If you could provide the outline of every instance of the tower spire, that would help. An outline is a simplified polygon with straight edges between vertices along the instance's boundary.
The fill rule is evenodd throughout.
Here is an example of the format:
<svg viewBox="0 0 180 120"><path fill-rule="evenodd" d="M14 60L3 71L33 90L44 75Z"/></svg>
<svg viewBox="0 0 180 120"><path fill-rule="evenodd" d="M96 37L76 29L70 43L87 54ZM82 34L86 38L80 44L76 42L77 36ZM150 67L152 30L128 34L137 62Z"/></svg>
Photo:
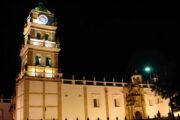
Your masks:
<svg viewBox="0 0 180 120"><path fill-rule="evenodd" d="M24 75L40 77L57 77L59 70L58 59L58 55L60 51L59 41L56 36L57 25L54 23L56 18L55 18L54 14L49 12L42 2L39 2L35 9L32 9L28 18L27 17L27 22L25 27L24 30L24 44L21 50L20 54L22 63L21 64L21 73Z"/></svg>

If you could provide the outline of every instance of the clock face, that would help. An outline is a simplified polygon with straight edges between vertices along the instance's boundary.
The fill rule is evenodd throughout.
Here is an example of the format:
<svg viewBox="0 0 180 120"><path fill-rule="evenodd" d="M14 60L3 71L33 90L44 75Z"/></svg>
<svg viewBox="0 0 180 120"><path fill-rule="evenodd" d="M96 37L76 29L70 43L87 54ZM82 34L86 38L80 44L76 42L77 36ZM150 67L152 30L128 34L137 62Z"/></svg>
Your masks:
<svg viewBox="0 0 180 120"><path fill-rule="evenodd" d="M43 15L40 15L38 18L39 23L42 24L47 24L48 20L47 16Z"/></svg>

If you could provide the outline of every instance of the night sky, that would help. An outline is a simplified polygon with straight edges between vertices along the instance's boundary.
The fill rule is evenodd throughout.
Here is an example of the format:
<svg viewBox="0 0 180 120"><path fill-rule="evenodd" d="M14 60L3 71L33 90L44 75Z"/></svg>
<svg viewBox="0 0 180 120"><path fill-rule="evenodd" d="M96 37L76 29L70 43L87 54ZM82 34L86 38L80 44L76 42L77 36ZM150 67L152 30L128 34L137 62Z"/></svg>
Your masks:
<svg viewBox="0 0 180 120"><path fill-rule="evenodd" d="M58 29L57 33L59 37L62 50L59 57L60 66L64 74L64 78L70 78L74 73L76 79L82 79L83 74L88 79L93 79L94 74L98 80L102 80L105 75L107 81L111 81L114 76L118 82L123 78L128 81L130 80L130 75L132 75L134 70L136 69L143 74L143 65L150 65L154 68L153 72L158 74L162 72L167 63L172 63L179 66L180 36L179 37L180 29L180 21L177 3L168 1L169 2L162 1L156 2L154 1L136 0L124 2L119 1L117 2L112 0L107 2L103 1L78 1L46 0L42 0L47 8L52 12L55 13L58 20ZM11 96L14 90L16 74L18 74L20 67L19 51L23 42L23 29L25 21L31 9L35 7L39 1L37 0L12 1L8 0L1 4L1 17L0 21L1 29L1 41L0 46L1 56L0 63L1 61L0 74L0 93L7 97Z"/></svg>

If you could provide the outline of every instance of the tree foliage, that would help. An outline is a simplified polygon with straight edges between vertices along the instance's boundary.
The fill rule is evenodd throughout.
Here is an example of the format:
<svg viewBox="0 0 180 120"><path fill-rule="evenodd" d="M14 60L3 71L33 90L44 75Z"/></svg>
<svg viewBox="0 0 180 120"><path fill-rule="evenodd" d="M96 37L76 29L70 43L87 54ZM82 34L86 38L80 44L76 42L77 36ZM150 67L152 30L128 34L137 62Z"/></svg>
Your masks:
<svg viewBox="0 0 180 120"><path fill-rule="evenodd" d="M164 67L161 71L158 76L158 79L155 83L154 81L154 85L153 90L164 98L168 98L170 99L170 103L169 104L172 110L172 114L173 113L173 109L177 108L180 104L180 89L179 84L180 66L175 62L169 62L168 64L164 65Z"/></svg>

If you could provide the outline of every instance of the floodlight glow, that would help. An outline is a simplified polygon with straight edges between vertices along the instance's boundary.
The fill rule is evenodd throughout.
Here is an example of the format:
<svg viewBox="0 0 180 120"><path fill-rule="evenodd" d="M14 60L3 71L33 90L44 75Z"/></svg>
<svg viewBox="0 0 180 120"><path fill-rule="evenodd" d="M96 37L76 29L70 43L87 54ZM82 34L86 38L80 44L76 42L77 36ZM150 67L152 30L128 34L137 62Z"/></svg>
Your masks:
<svg viewBox="0 0 180 120"><path fill-rule="evenodd" d="M144 68L145 72L150 73L152 71L151 67L147 66Z"/></svg>

